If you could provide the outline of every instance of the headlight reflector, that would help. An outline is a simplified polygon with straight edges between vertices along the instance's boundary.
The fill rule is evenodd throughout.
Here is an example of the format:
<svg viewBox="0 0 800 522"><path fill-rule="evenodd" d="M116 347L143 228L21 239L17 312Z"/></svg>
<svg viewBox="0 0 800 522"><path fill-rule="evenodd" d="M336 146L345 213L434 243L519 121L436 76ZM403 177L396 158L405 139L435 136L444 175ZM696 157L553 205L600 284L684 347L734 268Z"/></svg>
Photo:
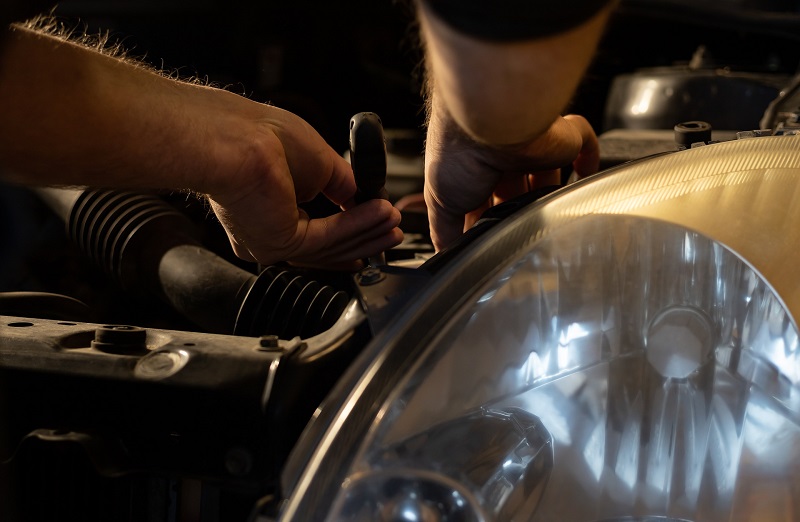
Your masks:
<svg viewBox="0 0 800 522"><path fill-rule="evenodd" d="M557 193L517 215L474 245L472 258L453 267L423 299L370 347L334 395L339 407L284 513L292 518L304 499L332 520L524 519L539 520L756 520L800 517L793 499L800 496L800 361L794 312L800 309L800 288L790 259L800 248L800 137L775 137L718 144L642 161ZM340 464L339 470L317 475L321 462ZM313 483L330 484L311 494Z"/></svg>
<svg viewBox="0 0 800 522"><path fill-rule="evenodd" d="M545 237L481 292L481 297L455 315L395 393L358 456L334 511L336 520L399 520L387 514L387 506L430 505L415 512L446 518L453 508L438 513L436 506L450 506L420 493L433 482L441 491L436 498L456 494L468 519L594 520L635 515L661 515L689 519L723 520L744 509L733 501L751 486L779 482L787 493L800 490L795 464L762 468L755 456L777 462L784 455L800 456L800 433L796 368L800 367L797 333L780 300L754 270L723 246L685 228L643 218L624 216L595 216L570 223ZM404 484L364 491L363 483L387 484L393 481ZM366 518L353 517L355 506L372 506ZM505 416L513 429L493 421ZM765 423L767 411L775 418Z"/></svg>

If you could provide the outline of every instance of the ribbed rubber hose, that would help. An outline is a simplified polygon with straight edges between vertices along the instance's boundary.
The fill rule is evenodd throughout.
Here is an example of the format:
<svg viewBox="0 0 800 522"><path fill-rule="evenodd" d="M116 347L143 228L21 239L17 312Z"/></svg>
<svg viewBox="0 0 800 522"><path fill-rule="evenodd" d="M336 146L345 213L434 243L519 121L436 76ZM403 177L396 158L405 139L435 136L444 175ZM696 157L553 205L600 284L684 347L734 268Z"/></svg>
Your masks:
<svg viewBox="0 0 800 522"><path fill-rule="evenodd" d="M46 188L39 191L42 198L66 223L68 235L80 250L124 289L134 292L156 293L183 315L208 332L250 336L277 335L282 338L309 337L328 329L342 313L350 298L347 293L277 267L269 267L257 276L230 263L202 246L194 225L188 218L156 195L93 189L80 190Z"/></svg>

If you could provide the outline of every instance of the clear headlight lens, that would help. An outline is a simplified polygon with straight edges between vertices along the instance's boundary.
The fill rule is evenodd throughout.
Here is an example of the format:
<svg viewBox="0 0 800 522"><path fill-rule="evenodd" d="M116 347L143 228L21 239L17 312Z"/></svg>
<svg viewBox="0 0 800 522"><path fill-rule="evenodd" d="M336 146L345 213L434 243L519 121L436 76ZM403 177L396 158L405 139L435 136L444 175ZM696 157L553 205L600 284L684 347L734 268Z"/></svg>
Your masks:
<svg viewBox="0 0 800 522"><path fill-rule="evenodd" d="M288 519L300 512L303 502L331 520L510 520L635 521L800 520L800 347L793 313L800 309L800 287L795 259L800 246L800 136L718 144L639 162L561 193L515 217L474 248L473 258L452 269L413 311L369 351L339 387L339 410L327 427L285 512Z"/></svg>
<svg viewBox="0 0 800 522"><path fill-rule="evenodd" d="M720 244L682 228L642 218L599 216L574 222L545 238L481 292L480 298L457 313L390 400L379 425L366 441L338 498L333 520L440 520L457 514L469 520L597 520L634 515L668 515L675 518L722 520L737 512L740 519L757 520L764 489L771 490L769 506L791 506L800 489L800 386L800 354L796 330L779 299L752 268Z"/></svg>

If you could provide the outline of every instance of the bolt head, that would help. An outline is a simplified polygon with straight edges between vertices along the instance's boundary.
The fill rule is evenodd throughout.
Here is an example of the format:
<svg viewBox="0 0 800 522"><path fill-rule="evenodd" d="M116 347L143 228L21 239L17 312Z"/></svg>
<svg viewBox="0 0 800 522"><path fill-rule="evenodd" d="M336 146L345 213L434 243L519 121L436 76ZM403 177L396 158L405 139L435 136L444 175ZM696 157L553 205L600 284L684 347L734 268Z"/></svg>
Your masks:
<svg viewBox="0 0 800 522"><path fill-rule="evenodd" d="M279 349L279 337L276 335L265 335L260 337L259 344L260 348L265 349L274 350Z"/></svg>
<svg viewBox="0 0 800 522"><path fill-rule="evenodd" d="M380 281L385 277L379 268L371 267L367 267L361 271L358 277L358 280L361 285L369 285L374 284Z"/></svg>

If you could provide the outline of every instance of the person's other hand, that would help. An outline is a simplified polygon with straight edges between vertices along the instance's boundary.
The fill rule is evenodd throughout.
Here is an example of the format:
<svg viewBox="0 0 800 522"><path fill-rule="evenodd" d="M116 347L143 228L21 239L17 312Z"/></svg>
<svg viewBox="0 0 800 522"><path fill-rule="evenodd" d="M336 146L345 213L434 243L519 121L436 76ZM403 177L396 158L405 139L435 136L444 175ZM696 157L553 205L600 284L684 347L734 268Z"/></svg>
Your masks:
<svg viewBox="0 0 800 522"><path fill-rule="evenodd" d="M399 229L400 213L388 201L374 200L358 205L353 203L356 187L351 166L330 147L314 129L298 116L277 108L250 102L252 129L239 128L240 133L250 131L250 148L243 155L233 146L229 152L225 150L226 140L237 141L235 136L228 137L223 133L215 139L216 146L221 146L222 165L217 167L213 182L204 184L211 206L225 228L235 253L241 258L267 264L279 261L289 261L320 266L353 266L354 261L379 253L396 245L403 239ZM321 193L345 210L328 217L311 219L297 204L311 200Z"/></svg>
<svg viewBox="0 0 800 522"><path fill-rule="evenodd" d="M577 115L558 117L543 134L531 142L520 146L497 148L479 144L464 134L452 120L440 111L434 111L429 122L425 158L425 198L428 211L432 241L437 251L446 248L477 220L485 209L540 186L560 184L560 167L572 164L576 174L582 177L596 172L599 165L599 148L597 138L591 126L585 118Z"/></svg>

